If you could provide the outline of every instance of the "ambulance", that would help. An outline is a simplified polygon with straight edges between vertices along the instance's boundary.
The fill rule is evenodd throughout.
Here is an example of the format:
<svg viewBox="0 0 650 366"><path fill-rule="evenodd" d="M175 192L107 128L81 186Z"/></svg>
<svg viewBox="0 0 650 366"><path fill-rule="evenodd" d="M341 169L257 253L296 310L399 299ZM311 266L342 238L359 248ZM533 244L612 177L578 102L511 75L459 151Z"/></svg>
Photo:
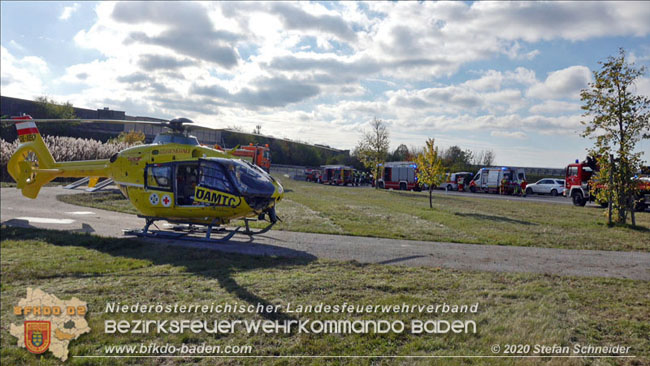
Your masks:
<svg viewBox="0 0 650 366"><path fill-rule="evenodd" d="M512 194L516 189L515 185L520 185L526 179L525 174L525 170L521 168L499 167L481 168L469 184L469 188L471 192L499 193Z"/></svg>

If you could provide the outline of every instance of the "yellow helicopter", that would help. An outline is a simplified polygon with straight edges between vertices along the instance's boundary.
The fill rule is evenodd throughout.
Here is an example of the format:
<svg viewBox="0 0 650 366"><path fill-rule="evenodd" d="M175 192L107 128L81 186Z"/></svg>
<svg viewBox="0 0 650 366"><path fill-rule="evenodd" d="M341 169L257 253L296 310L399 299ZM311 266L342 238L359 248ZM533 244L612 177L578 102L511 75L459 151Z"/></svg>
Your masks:
<svg viewBox="0 0 650 366"><path fill-rule="evenodd" d="M171 130L157 135L151 144L134 146L123 150L107 159L101 160L56 162L47 148L36 126L36 122L82 122L125 123L119 120L44 120L23 116L14 118L20 144L8 162L7 169L24 196L35 199L43 185L58 177L74 177L111 178L125 197L132 203L146 223L142 230L131 230L124 233L141 236L182 237L169 232L148 230L151 224L159 220L186 225L190 232L195 232L195 226L207 228L205 238L209 240L213 228L227 224L232 220L243 219L245 223L245 234L252 235L268 231L278 220L275 209L276 203L282 199L284 191L281 184L262 169L223 151L200 145L196 137L189 135L186 126L194 123L185 117L163 122L142 121L142 123L161 124ZM264 228L255 232L251 230L248 223L255 217L259 220L268 219L269 224ZM232 230L221 228L227 235L219 240L229 240L240 228Z"/></svg>

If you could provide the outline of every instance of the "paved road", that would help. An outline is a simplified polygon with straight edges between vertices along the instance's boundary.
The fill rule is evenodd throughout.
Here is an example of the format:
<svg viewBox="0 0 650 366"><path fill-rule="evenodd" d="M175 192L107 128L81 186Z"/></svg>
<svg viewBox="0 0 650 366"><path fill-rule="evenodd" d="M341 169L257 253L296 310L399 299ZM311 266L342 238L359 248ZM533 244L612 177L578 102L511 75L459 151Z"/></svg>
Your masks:
<svg viewBox="0 0 650 366"><path fill-rule="evenodd" d="M146 239L167 244L211 249L229 252L260 255L299 256L344 260L355 260L359 262L417 266L443 267L455 269L500 272L526 272L578 276L625 278L650 281L650 253L579 250L446 243L400 240L276 231L271 231L251 241L247 236L237 235L228 244ZM139 228L144 224L143 220L131 215L71 205L55 200L56 194L71 193L59 187L45 187L36 201L22 197L16 188L2 188L0 192L2 197L0 205L2 224L39 227L88 232L103 236L120 237L124 228Z"/></svg>

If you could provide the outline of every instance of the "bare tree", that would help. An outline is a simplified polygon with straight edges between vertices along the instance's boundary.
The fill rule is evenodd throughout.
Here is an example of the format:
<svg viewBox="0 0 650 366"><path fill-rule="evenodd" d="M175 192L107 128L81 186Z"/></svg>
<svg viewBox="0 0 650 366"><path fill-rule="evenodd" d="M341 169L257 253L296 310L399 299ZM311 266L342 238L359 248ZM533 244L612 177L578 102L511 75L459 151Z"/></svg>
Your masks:
<svg viewBox="0 0 650 366"><path fill-rule="evenodd" d="M487 166L491 166L495 164L495 154L493 150L486 150L483 154L483 158L482 165Z"/></svg>
<svg viewBox="0 0 650 366"><path fill-rule="evenodd" d="M389 144L390 144L389 135L386 124L381 120L375 117L371 123L370 130L364 131L361 139L355 149L355 154L364 165L366 168L371 170L376 183L379 173L380 164L384 163L388 154Z"/></svg>

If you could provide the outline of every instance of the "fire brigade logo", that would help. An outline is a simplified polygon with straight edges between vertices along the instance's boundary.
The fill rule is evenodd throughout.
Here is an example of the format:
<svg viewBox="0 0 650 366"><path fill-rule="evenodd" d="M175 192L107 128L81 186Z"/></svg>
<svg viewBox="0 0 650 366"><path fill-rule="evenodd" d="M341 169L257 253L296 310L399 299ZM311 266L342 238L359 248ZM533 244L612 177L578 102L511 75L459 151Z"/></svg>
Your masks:
<svg viewBox="0 0 650 366"><path fill-rule="evenodd" d="M24 321L25 345L28 351L37 354L43 353L50 347L51 333L51 321Z"/></svg>
<svg viewBox="0 0 650 366"><path fill-rule="evenodd" d="M166 194L162 196L162 200L161 201L163 206L166 207L170 207L172 202L172 201L169 195Z"/></svg>
<svg viewBox="0 0 650 366"><path fill-rule="evenodd" d="M69 300L62 300L55 296L44 292L39 289L27 288L27 294L25 298L20 299L18 303L13 306L13 316L20 318L19 322L10 324L10 334L17 338L16 346L24 347L30 352L36 354L42 354L46 352L50 352L62 361L68 360L68 347L71 341L91 331L85 318L88 310L87 303L74 297Z"/></svg>
<svg viewBox="0 0 650 366"><path fill-rule="evenodd" d="M158 204L160 200L158 194L154 193L153 193L149 196L149 200L151 204L151 205L155 206L158 205Z"/></svg>

